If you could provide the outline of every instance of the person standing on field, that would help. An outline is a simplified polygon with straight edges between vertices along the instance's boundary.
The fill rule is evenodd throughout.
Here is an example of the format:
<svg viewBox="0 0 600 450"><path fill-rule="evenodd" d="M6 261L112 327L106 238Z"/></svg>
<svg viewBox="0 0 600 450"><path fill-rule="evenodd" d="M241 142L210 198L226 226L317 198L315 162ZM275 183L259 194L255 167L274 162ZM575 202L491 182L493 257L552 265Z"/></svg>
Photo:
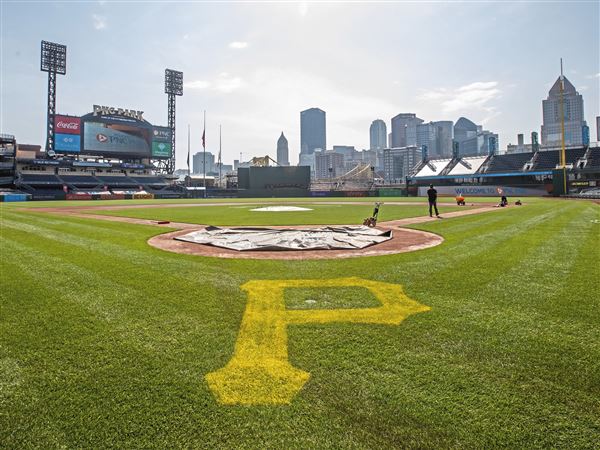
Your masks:
<svg viewBox="0 0 600 450"><path fill-rule="evenodd" d="M437 206L437 191L434 187L431 183L430 187L427 192L429 205L429 214L431 218L432 216L433 208L435 211L436 217L440 217L439 214Z"/></svg>

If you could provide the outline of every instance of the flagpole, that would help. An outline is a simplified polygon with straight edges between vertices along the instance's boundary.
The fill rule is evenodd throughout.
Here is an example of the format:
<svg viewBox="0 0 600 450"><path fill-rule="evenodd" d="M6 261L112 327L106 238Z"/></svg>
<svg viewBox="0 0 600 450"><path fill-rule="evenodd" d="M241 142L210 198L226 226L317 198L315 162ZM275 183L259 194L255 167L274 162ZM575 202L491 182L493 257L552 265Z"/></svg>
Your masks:
<svg viewBox="0 0 600 450"><path fill-rule="evenodd" d="M187 184L189 187L191 179L190 164L190 124L188 124L188 142L187 140L188 150L187 160L188 170L188 180Z"/></svg>
<svg viewBox="0 0 600 450"><path fill-rule="evenodd" d="M221 130L221 125L219 125L219 159L218 157L219 163L219 185L221 188L222 165L222 161L221 156L222 147Z"/></svg>
<svg viewBox="0 0 600 450"><path fill-rule="evenodd" d="M205 140L206 120L206 112L204 109L204 122L203 143L203 178L204 194L205 199L207 195L206 188L206 149Z"/></svg>

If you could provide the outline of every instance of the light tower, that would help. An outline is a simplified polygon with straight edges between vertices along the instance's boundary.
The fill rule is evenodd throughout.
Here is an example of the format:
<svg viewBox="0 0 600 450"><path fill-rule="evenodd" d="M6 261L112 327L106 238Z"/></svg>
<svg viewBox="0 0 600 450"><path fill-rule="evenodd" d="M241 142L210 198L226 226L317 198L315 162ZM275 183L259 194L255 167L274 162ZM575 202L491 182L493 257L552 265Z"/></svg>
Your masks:
<svg viewBox="0 0 600 450"><path fill-rule="evenodd" d="M175 169L175 154L176 156L175 148L176 134L175 136L176 126L176 105L175 96L183 96L183 74L182 72L169 69L165 69L165 92L168 96L168 126L171 130L171 147L172 151L171 158L158 165L159 171L165 173L172 174Z"/></svg>
<svg viewBox="0 0 600 450"><path fill-rule="evenodd" d="M56 110L56 74L66 75L66 46L64 45L45 41L41 41L41 71L48 72L48 86L47 109L47 123L46 152L54 151L54 121Z"/></svg>

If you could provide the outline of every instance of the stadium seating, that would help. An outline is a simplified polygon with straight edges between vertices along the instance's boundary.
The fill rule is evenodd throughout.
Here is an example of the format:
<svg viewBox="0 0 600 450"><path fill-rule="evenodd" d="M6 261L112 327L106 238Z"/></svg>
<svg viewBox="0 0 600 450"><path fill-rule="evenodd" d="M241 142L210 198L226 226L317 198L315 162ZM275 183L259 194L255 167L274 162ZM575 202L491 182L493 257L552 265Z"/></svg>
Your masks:
<svg viewBox="0 0 600 450"><path fill-rule="evenodd" d="M62 185L63 183L61 179L57 176L53 174L20 174L20 180L22 184L35 185Z"/></svg>
<svg viewBox="0 0 600 450"><path fill-rule="evenodd" d="M486 172L489 173L512 172L517 172L522 171L525 164L533 158L534 153L516 153L518 154L497 155L493 156L489 161Z"/></svg>
<svg viewBox="0 0 600 450"><path fill-rule="evenodd" d="M164 178L160 177L149 177L151 176L146 177L130 176L129 178L133 180L137 183L141 185L157 186L164 186L168 185Z"/></svg>
<svg viewBox="0 0 600 450"><path fill-rule="evenodd" d="M101 183L110 186L133 186L131 187L139 186L140 183L126 176L96 176Z"/></svg>
<svg viewBox="0 0 600 450"><path fill-rule="evenodd" d="M573 148L571 149L566 149L566 156L567 164L574 164L576 163L578 159L582 158L585 154L587 149L583 148Z"/></svg>
<svg viewBox="0 0 600 450"><path fill-rule="evenodd" d="M67 184L79 185L84 186L93 186L101 184L101 181L95 177L91 175L60 175L60 178Z"/></svg>
<svg viewBox="0 0 600 450"><path fill-rule="evenodd" d="M587 163L585 167L586 168L600 168L600 148L592 148L587 155Z"/></svg>
<svg viewBox="0 0 600 450"><path fill-rule="evenodd" d="M560 156L558 151L538 151L534 159L534 170L551 170L556 168L560 160Z"/></svg>

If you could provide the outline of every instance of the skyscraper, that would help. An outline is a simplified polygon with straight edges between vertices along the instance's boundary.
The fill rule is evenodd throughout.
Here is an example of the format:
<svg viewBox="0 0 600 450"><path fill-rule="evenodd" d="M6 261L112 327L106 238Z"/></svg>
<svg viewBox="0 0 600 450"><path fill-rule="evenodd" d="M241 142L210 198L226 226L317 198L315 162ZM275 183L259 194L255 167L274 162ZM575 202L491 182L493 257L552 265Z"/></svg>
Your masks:
<svg viewBox="0 0 600 450"><path fill-rule="evenodd" d="M370 150L378 150L382 149L387 148L387 129L386 124L382 119L378 119L373 121L370 127Z"/></svg>
<svg viewBox="0 0 600 450"><path fill-rule="evenodd" d="M437 146L437 128L432 121L428 123L418 124L417 127L417 140L416 145L420 150L423 146L427 146L427 153L429 158L435 158L440 156Z"/></svg>
<svg viewBox="0 0 600 450"><path fill-rule="evenodd" d="M277 142L277 161L279 165L285 166L289 166L289 154L288 141L282 132Z"/></svg>
<svg viewBox="0 0 600 450"><path fill-rule="evenodd" d="M428 155L431 159L436 157L441 158L452 157L453 121L437 121L417 125L417 145L420 149L424 145L426 145L428 150Z"/></svg>
<svg viewBox="0 0 600 450"><path fill-rule="evenodd" d="M206 170L206 173L212 172L214 171L215 157L212 153L207 151L206 154L206 162L204 165L204 152L198 152L193 155L193 174L202 174L205 166Z"/></svg>
<svg viewBox="0 0 600 450"><path fill-rule="evenodd" d="M326 112L318 108L311 108L301 112L301 154L310 154L314 153L314 150L319 148L325 150L326 148Z"/></svg>
<svg viewBox="0 0 600 450"><path fill-rule="evenodd" d="M499 148L499 144L498 135L487 130L483 130L482 125L477 125L467 118L461 117L454 126L454 141L459 144L459 156L469 156L486 155L492 152L497 152Z"/></svg>
<svg viewBox="0 0 600 450"><path fill-rule="evenodd" d="M441 157L452 157L453 130L453 121L437 121L433 123L437 131L436 141L438 153Z"/></svg>
<svg viewBox="0 0 600 450"><path fill-rule="evenodd" d="M564 83L563 94L564 134L565 145L581 145L583 142L583 129L586 124L584 117L584 113L583 98L567 78L563 77ZM561 146L561 133L562 121L560 115L561 108L560 103L560 88L561 78L559 77L550 90L547 99L542 101L543 117L543 124L541 127L541 140L542 146L551 147L557 147Z"/></svg>
<svg viewBox="0 0 600 450"><path fill-rule="evenodd" d="M461 143L477 136L478 127L475 123L464 117L460 117L454 126L454 140L460 144ZM462 153L462 147L461 149L461 155Z"/></svg>
<svg viewBox="0 0 600 450"><path fill-rule="evenodd" d="M419 118L413 113L401 113L391 119L391 124L392 142L390 142L390 147L395 148L410 146L417 146L417 125L423 123L423 120Z"/></svg>

